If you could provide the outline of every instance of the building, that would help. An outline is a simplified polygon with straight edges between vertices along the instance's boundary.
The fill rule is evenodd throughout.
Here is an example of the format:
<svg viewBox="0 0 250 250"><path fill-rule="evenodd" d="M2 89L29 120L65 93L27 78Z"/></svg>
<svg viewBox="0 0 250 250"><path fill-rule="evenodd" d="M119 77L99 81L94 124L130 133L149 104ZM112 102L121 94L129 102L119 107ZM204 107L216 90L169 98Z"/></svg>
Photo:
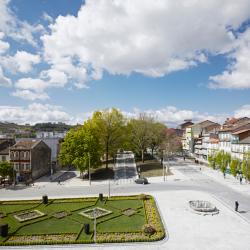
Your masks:
<svg viewBox="0 0 250 250"><path fill-rule="evenodd" d="M45 139L55 138L60 139L65 137L68 131L69 130L65 131L67 130L63 131L40 131L36 132L36 138L39 139L43 139L47 138Z"/></svg>
<svg viewBox="0 0 250 250"><path fill-rule="evenodd" d="M9 154L9 150L10 146L11 146L15 144L15 140L13 139L7 139L7 138L5 139L1 138L0 141L0 161L9 161L10 159Z"/></svg>
<svg viewBox="0 0 250 250"><path fill-rule="evenodd" d="M192 131L191 126L193 125L189 125L189 126L185 128L185 132L183 133L182 140L182 144L183 152L184 154L188 154L188 156L191 152L193 147L193 142Z"/></svg>
<svg viewBox="0 0 250 250"><path fill-rule="evenodd" d="M13 165L16 173L16 177L17 181L26 181L36 179L48 173L50 173L51 169L51 150L48 145L41 140L37 141L35 140L27 141L19 141L14 145L10 149L10 161Z"/></svg>

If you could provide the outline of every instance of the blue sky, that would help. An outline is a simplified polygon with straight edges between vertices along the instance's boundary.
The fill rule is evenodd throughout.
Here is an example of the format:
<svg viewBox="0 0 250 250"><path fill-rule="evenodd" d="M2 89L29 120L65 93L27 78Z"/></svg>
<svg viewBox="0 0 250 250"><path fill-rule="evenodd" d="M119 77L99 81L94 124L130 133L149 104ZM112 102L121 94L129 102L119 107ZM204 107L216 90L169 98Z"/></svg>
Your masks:
<svg viewBox="0 0 250 250"><path fill-rule="evenodd" d="M212 1L208 3L188 0L164 1L90 0L85 2L81 0L24 0L1 0L0 5L2 16L0 20L0 121L27 123L63 121L69 123L81 122L98 109L117 107L128 117L133 117L144 111L170 126L174 126L186 119L200 120L209 119L220 122L230 116L250 116L250 21L250 0L229 1Z"/></svg>

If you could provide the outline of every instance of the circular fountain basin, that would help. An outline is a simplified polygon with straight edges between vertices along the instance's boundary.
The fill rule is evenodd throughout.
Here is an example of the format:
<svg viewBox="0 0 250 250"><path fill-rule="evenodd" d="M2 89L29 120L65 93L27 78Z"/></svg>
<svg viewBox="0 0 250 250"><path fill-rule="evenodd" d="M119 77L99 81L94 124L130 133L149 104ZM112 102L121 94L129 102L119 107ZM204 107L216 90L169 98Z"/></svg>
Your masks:
<svg viewBox="0 0 250 250"><path fill-rule="evenodd" d="M214 206L211 202L202 200L192 200L194 201L189 201L189 205L192 210L193 211L199 214L208 215L212 215L220 213L216 206Z"/></svg>

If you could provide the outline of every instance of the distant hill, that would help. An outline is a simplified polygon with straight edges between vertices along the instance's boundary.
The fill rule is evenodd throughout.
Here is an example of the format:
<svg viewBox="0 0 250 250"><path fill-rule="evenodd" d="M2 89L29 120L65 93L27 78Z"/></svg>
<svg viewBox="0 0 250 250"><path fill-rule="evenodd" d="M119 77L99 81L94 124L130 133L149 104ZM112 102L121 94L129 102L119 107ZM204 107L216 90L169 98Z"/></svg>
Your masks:
<svg viewBox="0 0 250 250"><path fill-rule="evenodd" d="M66 123L50 123L52 122L44 123L38 123L34 125L28 125L30 124L23 125L15 124L17 123L0 122L0 133L18 133L22 131L31 132L43 131L50 132L54 131L56 132L60 132L68 130L73 127L75 127L75 126L64 124Z"/></svg>

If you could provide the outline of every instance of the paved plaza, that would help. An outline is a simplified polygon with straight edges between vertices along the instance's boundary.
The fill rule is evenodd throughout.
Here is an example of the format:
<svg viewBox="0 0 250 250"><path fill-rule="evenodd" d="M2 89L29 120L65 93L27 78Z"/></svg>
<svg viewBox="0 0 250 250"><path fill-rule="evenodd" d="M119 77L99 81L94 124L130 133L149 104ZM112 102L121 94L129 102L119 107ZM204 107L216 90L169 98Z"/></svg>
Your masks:
<svg viewBox="0 0 250 250"><path fill-rule="evenodd" d="M224 179L221 173L210 169L204 166L196 165L189 161L179 160L171 162L170 169L173 174L164 182L162 177L157 177L149 178L150 184L146 185L138 185L131 182L118 184L113 181L110 181L111 195L143 193L147 193L151 194L155 197L167 231L167 238L161 242L149 243L118 244L96 245L51 246L52 249L94 249L135 249L135 244L137 249L167 249L171 250L186 249L194 250L199 249L227 249L250 249L250 185L243 183L242 185L232 177L228 176ZM75 177L60 184L44 180L30 187L24 187L17 190L5 189L0 189L1 199L22 199L39 198L45 193L52 197L76 197L88 195L91 196L100 193L108 194L108 181L95 182L89 187L87 181L83 181ZM209 201L219 209L219 214L213 216L209 215L205 216L194 213L189 207L189 200L205 200ZM48 246L34 246L26 247L1 247L0 249L48 249ZM237 198L240 204L238 213L234 211L234 202Z"/></svg>

